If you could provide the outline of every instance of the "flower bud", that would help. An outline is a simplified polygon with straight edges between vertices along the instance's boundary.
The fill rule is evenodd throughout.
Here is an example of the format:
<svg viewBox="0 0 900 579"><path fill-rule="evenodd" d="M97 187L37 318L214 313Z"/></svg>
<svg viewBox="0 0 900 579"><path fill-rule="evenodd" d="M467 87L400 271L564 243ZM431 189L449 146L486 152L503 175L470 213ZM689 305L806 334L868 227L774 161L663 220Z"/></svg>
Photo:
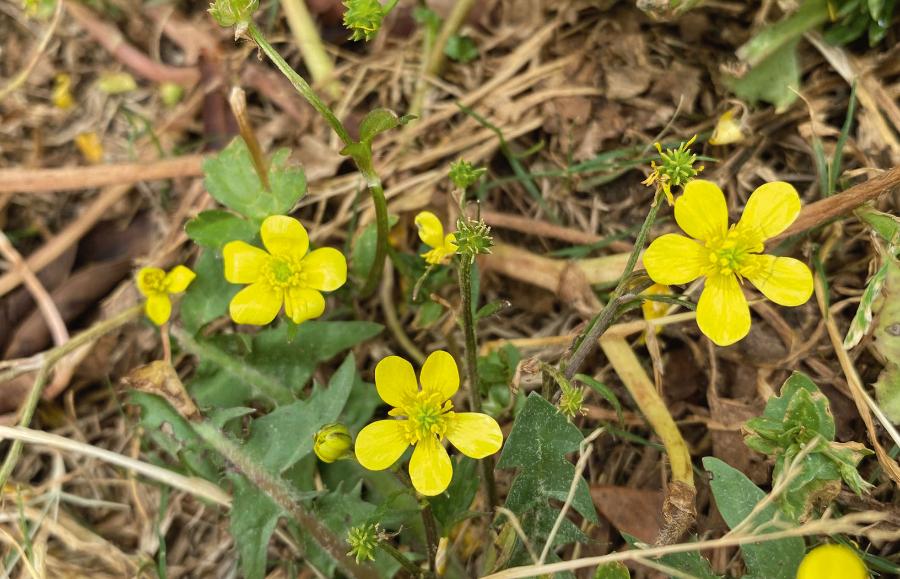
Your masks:
<svg viewBox="0 0 900 579"><path fill-rule="evenodd" d="M480 254L489 254L493 245L493 241L490 233L490 227L481 220L475 221L462 216L457 223L457 230L454 234L456 239L457 251L460 254L470 258Z"/></svg>
<svg viewBox="0 0 900 579"><path fill-rule="evenodd" d="M355 557L357 564L364 560L374 560L374 553L379 541L378 534L378 529L376 524L369 523L350 528L348 534L347 541L351 548L347 555Z"/></svg>
<svg viewBox="0 0 900 579"><path fill-rule="evenodd" d="M327 463L331 463L348 456L351 452L352 438L347 427L339 423L332 423L324 426L315 434L314 452L320 460Z"/></svg>
<svg viewBox="0 0 900 579"><path fill-rule="evenodd" d="M379 0L344 0L343 4L347 8L343 17L343 23L351 32L351 40L356 41L361 40L370 41L381 27L383 19L386 15L384 8Z"/></svg>
<svg viewBox="0 0 900 579"><path fill-rule="evenodd" d="M216 0L210 5L209 12L219 25L225 27L231 27L236 25L246 27L258 7L258 0Z"/></svg>
<svg viewBox="0 0 900 579"><path fill-rule="evenodd" d="M450 164L449 177L456 187L460 189L466 189L471 186L486 173L486 168L476 168L470 163L461 159Z"/></svg>

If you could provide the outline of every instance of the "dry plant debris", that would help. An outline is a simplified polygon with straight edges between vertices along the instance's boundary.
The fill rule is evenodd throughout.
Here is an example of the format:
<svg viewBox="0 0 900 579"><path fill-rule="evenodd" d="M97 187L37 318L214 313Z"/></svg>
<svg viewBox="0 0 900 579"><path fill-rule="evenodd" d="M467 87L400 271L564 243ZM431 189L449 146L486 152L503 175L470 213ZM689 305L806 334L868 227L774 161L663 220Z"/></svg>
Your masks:
<svg viewBox="0 0 900 579"><path fill-rule="evenodd" d="M891 0L804 0L792 3L698 2L694 0L422 0L217 0L212 3L51 0L0 3L0 575L6 577L568 577L835 577L900 576L900 433L900 261L900 11Z"/></svg>

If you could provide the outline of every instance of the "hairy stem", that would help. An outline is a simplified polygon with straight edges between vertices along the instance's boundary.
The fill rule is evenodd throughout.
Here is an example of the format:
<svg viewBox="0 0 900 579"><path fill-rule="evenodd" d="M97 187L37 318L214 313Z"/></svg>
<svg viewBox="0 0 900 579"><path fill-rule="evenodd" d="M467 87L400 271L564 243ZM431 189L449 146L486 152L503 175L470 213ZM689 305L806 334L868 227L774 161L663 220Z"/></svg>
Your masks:
<svg viewBox="0 0 900 579"><path fill-rule="evenodd" d="M585 334L579 337L581 341L569 361L565 369L565 378L570 379L577 373L584 362L597 346L599 337L611 326L614 321L617 310L622 304L626 286L644 246L651 227L655 219L661 204L661 195L657 194L651 207L639 231L632 251L617 285L605 307L592 319Z"/></svg>
<svg viewBox="0 0 900 579"><path fill-rule="evenodd" d="M436 572L436 558L438 547L438 538L436 522L430 505L425 498L421 511L421 514L425 531L426 539L426 544L429 570L432 574Z"/></svg>
<svg viewBox="0 0 900 579"><path fill-rule="evenodd" d="M294 490L282 479L268 472L243 451L241 447L212 425L204 422L193 425L195 430L201 438L232 464L254 484L294 518L301 527L334 561L344 574L352 578L373 579L377 577L374 571L358 564L346 555L347 545L331 531L315 516L307 511L295 496Z"/></svg>
<svg viewBox="0 0 900 579"><path fill-rule="evenodd" d="M353 159L364 178L370 191L375 209L377 228L377 241L375 258L361 295L365 297L373 293L380 279L387 252L388 221L387 206L382 183L374 169L370 150L365 157L354 155ZM299 93L318 111L346 146L354 142L340 121L333 112L316 94L303 77L299 75L269 43L254 24L250 23L247 33L250 37L292 84Z"/></svg>
<svg viewBox="0 0 900 579"><path fill-rule="evenodd" d="M377 544L378 547L393 558L413 577L423 577L422 569L417 566L407 558L395 547L387 540L380 540Z"/></svg>
<svg viewBox="0 0 900 579"><path fill-rule="evenodd" d="M458 271L459 285L461 296L462 317L465 342L465 349L466 367L469 387L468 391L471 412L481 412L481 396L479 390L479 383L477 365L477 343L475 322L473 312L471 275L474 264L474 258L462 256L460 260ZM496 486L493 473L494 467L493 457L488 456L480 461L484 483L487 490L488 507L491 511L497 506L498 502Z"/></svg>
<svg viewBox="0 0 900 579"><path fill-rule="evenodd" d="M272 62L285 76L295 88L326 121L340 138L343 143L347 145L353 142L343 125L333 112L318 96L304 78L297 73L271 45L264 37L255 24L250 23L247 30L249 36Z"/></svg>

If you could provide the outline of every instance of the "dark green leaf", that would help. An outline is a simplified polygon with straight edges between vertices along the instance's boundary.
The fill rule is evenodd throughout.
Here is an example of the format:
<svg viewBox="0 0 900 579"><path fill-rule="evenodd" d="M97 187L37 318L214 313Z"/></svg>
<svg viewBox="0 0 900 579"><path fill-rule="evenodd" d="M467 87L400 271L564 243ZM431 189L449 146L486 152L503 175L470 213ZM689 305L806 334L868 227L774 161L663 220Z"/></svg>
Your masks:
<svg viewBox="0 0 900 579"><path fill-rule="evenodd" d="M453 35L448 40L444 50L445 55L452 60L458 62L465 64L475 60L479 55L478 49L474 41L471 37L464 35Z"/></svg>
<svg viewBox="0 0 900 579"><path fill-rule="evenodd" d="M575 467L566 457L567 453L577 452L583 438L582 433L550 404L533 391L514 423L497 465L498 469L518 469L507 496L506 506L517 515L524 531L537 550L541 549L559 513L558 509L550 504L550 500L564 502L575 475ZM598 520L586 482L580 480L572 504L573 509L592 522ZM565 517L554 540L554 546L585 540L585 536L570 519ZM519 548L519 555L513 559L513 564L525 561L527 555Z"/></svg>
<svg viewBox="0 0 900 579"><path fill-rule="evenodd" d="M450 485L446 491L435 497L429 499L434 516L442 526L444 535L449 535L454 525L465 517L478 489L480 480L477 470L477 461L464 456L460 455L453 468L453 475Z"/></svg>
<svg viewBox="0 0 900 579"><path fill-rule="evenodd" d="M378 108L369 112L362 120L359 128L360 142L370 142L379 134L398 127L415 118L411 116L398 117L398 115L392 111L384 108Z"/></svg>
<svg viewBox="0 0 900 579"><path fill-rule="evenodd" d="M800 89L800 70L796 50L798 40L793 40L780 48L770 56L752 68L746 75L738 79L727 79L727 83L737 96L753 104L762 101L775 105L778 112L784 110L798 98L795 91Z"/></svg>
<svg viewBox="0 0 900 579"><path fill-rule="evenodd" d="M703 462L704 468L711 473L710 486L713 492L718 510L731 529L741 523L767 495L742 473L720 460L713 457L704 457ZM805 542L800 536L778 540L744 544L741 551L748 569L747 579L795 579L798 566L805 553ZM777 531L778 510L774 504L769 504L757 514L753 520L754 525L768 524L768 528L760 530L760 534Z"/></svg>
<svg viewBox="0 0 900 579"><path fill-rule="evenodd" d="M258 231L258 226L254 223L229 212L220 210L210 210L202 212L188 222L185 227L186 234L197 244L215 250L220 250L223 245L229 241L240 240L249 242L254 239Z"/></svg>
<svg viewBox="0 0 900 579"><path fill-rule="evenodd" d="M194 269L197 275L194 281L188 288L180 306L180 318L186 330L193 334L197 333L204 325L226 314L230 300L240 290L240 286L228 283L224 277L224 268L222 259L212 249L203 249L194 265Z"/></svg>
<svg viewBox="0 0 900 579"><path fill-rule="evenodd" d="M233 500L230 519L230 529L239 553L242 573L248 579L262 579L266 576L268 544L282 513L281 509L266 495L254 486L242 476L234 474L229 477L233 483Z"/></svg>
<svg viewBox="0 0 900 579"><path fill-rule="evenodd" d="M290 149L279 149L271 158L268 175L271 191L265 190L254 168L249 151L242 139L238 137L233 140L230 145L216 155L206 159L203 165L206 188L215 199L232 210L251 219L261 220L268 216L287 213L306 192L306 180L302 169L287 166Z"/></svg>
<svg viewBox="0 0 900 579"><path fill-rule="evenodd" d="M355 358L351 353L332 377L328 388L324 389L314 387L309 397L278 408L267 415L253 421L250 434L245 450L272 473L280 474L312 451L315 433L326 423L336 422L347 401L356 378Z"/></svg>

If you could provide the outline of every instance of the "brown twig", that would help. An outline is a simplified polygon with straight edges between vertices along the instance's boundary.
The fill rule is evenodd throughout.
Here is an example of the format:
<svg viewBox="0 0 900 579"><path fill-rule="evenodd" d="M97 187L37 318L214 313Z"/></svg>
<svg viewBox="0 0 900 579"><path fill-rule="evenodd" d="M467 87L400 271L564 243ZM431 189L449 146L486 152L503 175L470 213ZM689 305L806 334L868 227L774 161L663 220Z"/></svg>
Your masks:
<svg viewBox="0 0 900 579"><path fill-rule="evenodd" d="M539 237L548 237L579 245L589 245L601 242L603 238L595 234L557 225L526 217L482 209L481 216L487 224L493 227L508 229L525 233ZM633 248L630 243L623 241L613 241L608 245L612 250L620 252L629 252Z"/></svg>
<svg viewBox="0 0 900 579"><path fill-rule="evenodd" d="M841 193L807 205L802 209L798 217L788 229L776 237L769 240L769 245L774 245L792 236L825 223L832 219L848 213L859 206L887 194L892 194L900 191L900 167L894 167L875 177L852 187Z"/></svg>
<svg viewBox="0 0 900 579"><path fill-rule="evenodd" d="M0 170L0 193L24 192L35 193L41 192L78 190L108 186L130 184L138 182L197 176L202 174L203 155L187 155L183 156L144 163L130 163L35 169L10 169Z"/></svg>
<svg viewBox="0 0 900 579"><path fill-rule="evenodd" d="M70 14L86 32L115 58L128 67L136 74L148 80L161 83L166 82L171 82L187 86L192 86L200 80L200 71L194 67L175 67L156 62L128 42L118 29L100 20L89 8L73 0L66 0L66 6Z"/></svg>

